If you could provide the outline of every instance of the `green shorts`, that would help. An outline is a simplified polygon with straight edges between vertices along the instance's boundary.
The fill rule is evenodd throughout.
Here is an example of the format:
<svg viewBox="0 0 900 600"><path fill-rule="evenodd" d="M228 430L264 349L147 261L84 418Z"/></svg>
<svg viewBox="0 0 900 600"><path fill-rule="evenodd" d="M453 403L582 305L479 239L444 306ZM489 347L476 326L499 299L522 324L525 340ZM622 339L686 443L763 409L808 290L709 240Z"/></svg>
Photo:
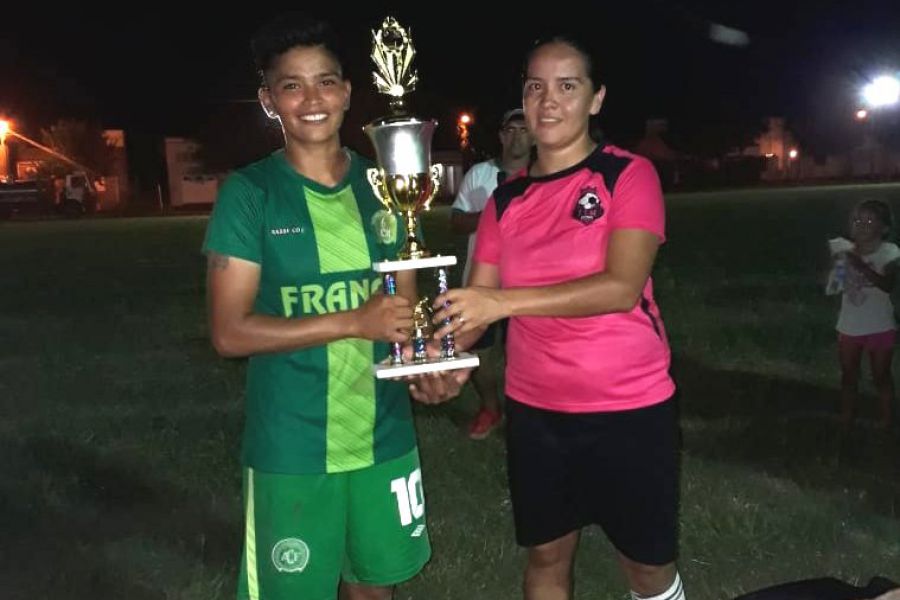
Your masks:
<svg viewBox="0 0 900 600"><path fill-rule="evenodd" d="M329 474L295 475L263 473L248 467L244 470L245 542L238 585L238 599L245 600L335 600L340 580L376 586L389 586L406 580L418 573L429 559L431 552L425 521L425 508L418 452L415 448L404 456L360 470Z"/></svg>

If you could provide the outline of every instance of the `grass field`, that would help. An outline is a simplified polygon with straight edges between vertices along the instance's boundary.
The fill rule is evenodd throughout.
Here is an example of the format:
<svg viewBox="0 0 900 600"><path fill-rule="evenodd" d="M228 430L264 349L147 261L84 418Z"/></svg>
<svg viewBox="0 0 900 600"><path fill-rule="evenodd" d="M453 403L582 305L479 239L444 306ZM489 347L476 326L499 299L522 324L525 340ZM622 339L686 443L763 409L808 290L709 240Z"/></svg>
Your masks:
<svg viewBox="0 0 900 600"><path fill-rule="evenodd" d="M205 262L198 252L206 222L202 217L0 223L0 487L0 597L11 600L48 598L207 599L232 597L241 539L240 484L237 456L241 433L244 362L217 358L209 345L205 324L203 288ZM838 304L823 295L826 239L841 233L850 208L862 197L882 197L900 211L900 186L883 185L674 195L668 198L668 237L655 270L656 291L673 347L684 435L681 522L681 568L691 600L727 598L782 581L829 575L859 582L879 573L900 580L900 439L871 427L874 399L868 394L860 423L847 439L839 439L834 419L838 378L834 325ZM460 399L437 408L416 407L435 557L421 576L398 589L398 599L516 599L524 553L514 545L501 439L471 443L462 432L476 405L468 389ZM601 532L591 529L583 538L577 568L576 598L621 598L626 591ZM463 242L448 235L446 207L429 214L425 224L431 246L463 252Z"/></svg>

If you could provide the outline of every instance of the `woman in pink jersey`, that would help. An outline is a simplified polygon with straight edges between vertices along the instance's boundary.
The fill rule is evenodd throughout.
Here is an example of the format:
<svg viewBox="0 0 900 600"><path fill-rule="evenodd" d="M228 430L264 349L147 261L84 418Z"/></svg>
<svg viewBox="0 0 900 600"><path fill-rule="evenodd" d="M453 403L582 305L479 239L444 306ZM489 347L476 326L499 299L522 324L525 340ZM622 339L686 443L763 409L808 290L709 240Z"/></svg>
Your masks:
<svg viewBox="0 0 900 600"><path fill-rule="evenodd" d="M664 239L664 206L658 179L650 161L589 137L589 119L600 111L605 92L588 53L569 39L557 37L537 44L526 58L523 94L524 115L537 145L537 160L497 189L481 215L469 288L452 290L436 300L435 306L448 306L435 313L435 323L451 316L455 319L435 336L454 330L463 348L491 323L509 317L506 376L508 469L518 544L529 548L524 587L527 600L566 599L571 597L573 561L581 528L599 524L615 547L634 599L679 600L685 596L676 568L678 475L677 422L672 396L675 388L669 375L670 353L650 276L657 250ZM425 389L413 389L413 395L425 396Z"/></svg>

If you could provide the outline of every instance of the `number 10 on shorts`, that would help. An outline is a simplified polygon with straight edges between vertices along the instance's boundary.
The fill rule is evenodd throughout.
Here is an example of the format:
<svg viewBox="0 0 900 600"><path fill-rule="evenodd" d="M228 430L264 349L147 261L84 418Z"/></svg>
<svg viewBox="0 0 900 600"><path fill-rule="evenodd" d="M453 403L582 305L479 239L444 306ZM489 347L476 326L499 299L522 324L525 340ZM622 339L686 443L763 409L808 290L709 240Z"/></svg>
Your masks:
<svg viewBox="0 0 900 600"><path fill-rule="evenodd" d="M424 514L425 510L421 471L418 467L407 478L401 477L391 481L391 492L395 495L401 526L407 526L413 523L414 519L420 519Z"/></svg>

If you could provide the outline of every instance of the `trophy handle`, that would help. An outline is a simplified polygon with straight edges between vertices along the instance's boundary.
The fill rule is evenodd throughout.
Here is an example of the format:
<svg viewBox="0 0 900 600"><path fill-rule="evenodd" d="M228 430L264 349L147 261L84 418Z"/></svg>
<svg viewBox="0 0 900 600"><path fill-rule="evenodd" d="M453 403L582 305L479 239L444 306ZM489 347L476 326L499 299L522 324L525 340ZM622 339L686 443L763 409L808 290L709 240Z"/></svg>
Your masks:
<svg viewBox="0 0 900 600"><path fill-rule="evenodd" d="M431 188L428 199L424 204L424 210L428 211L430 208L432 200L436 197L441 185L441 181L443 174L443 164L433 164L430 169Z"/></svg>
<svg viewBox="0 0 900 600"><path fill-rule="evenodd" d="M392 207L390 203L389 196L385 187L384 174L382 170L377 168L369 168L366 172L367 179L375 194L383 205L388 211L392 211Z"/></svg>

